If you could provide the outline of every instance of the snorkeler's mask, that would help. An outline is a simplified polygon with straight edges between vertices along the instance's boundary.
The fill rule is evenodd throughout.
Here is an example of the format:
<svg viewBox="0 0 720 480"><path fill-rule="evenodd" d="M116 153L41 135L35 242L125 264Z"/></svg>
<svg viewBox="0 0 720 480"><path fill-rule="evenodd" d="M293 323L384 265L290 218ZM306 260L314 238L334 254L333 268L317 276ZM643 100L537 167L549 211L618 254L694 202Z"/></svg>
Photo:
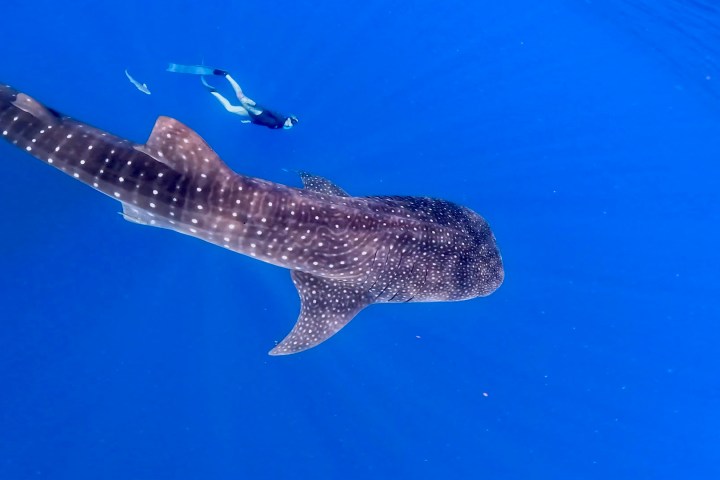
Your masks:
<svg viewBox="0 0 720 480"><path fill-rule="evenodd" d="M299 120L293 115L291 115L285 119L283 126L284 129L288 129L291 128L299 122Z"/></svg>

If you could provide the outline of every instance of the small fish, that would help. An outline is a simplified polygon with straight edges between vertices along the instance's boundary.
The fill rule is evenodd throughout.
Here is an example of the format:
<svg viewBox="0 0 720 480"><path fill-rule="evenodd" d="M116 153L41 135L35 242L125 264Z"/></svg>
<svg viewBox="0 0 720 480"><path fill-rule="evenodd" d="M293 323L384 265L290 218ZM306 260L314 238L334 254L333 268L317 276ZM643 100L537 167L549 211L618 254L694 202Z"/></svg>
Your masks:
<svg viewBox="0 0 720 480"><path fill-rule="evenodd" d="M126 68L125 73L130 82L140 91L145 94L150 95L151 93L145 83L140 83L131 76Z"/></svg>
<svg viewBox="0 0 720 480"><path fill-rule="evenodd" d="M470 209L444 200L422 197L396 196L353 196L326 178L300 171L304 188L296 188L234 173L197 133L173 118L159 117L146 144L139 144L113 135L59 113L11 87L0 85L0 138L120 202L125 219L138 224L159 227L186 234L265 262L289 269L301 301L301 311L294 328L269 354L286 355L313 348L338 332L362 310L373 304L464 300L489 295L503 283L504 273L501 256L487 221Z"/></svg>

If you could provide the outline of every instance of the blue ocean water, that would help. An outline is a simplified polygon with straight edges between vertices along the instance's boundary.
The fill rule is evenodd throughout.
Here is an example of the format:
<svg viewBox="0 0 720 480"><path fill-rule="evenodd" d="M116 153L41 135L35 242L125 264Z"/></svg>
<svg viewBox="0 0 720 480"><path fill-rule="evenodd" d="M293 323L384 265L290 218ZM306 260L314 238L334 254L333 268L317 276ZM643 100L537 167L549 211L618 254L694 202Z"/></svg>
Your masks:
<svg viewBox="0 0 720 480"><path fill-rule="evenodd" d="M493 227L506 263L506 283L491 297L453 304L382 305L368 308L337 336L309 352L277 359L265 353L292 328L300 305L288 272L172 232L129 224L117 214L120 205L8 145L0 145L3 266L0 275L0 479L475 478L510 479L712 479L720 477L719 283L720 61L720 10L708 0L508 1L218 2L10 2L4 10L1 80L67 114L134 141L145 141L158 114L173 116L198 131L236 172L299 186L293 170L304 169L330 178L352 194L428 195L460 202L481 213ZM298 127L282 132L241 124L189 77L163 71L168 61L207 64L230 70L253 99L301 118ZM153 91L146 97L127 82L125 68Z"/></svg>

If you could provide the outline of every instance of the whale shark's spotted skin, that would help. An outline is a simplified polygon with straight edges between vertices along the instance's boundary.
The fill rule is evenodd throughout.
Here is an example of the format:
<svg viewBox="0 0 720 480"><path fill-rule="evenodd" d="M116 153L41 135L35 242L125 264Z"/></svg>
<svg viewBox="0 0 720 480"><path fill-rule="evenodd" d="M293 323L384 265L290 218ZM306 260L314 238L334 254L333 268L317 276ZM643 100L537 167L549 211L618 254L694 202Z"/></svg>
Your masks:
<svg viewBox="0 0 720 480"><path fill-rule="evenodd" d="M390 302L454 301L489 295L501 285L504 275L501 258L492 233L484 219L470 209L443 200L398 196L352 197L329 180L302 172L303 190L233 173L196 133L174 119L160 116L146 144L139 145L64 116L8 86L0 86L0 136L12 144L122 203L124 217L132 222L175 230L288 269L301 297L301 312L293 331L269 353L276 355L295 353L316 346L340 330L360 311L370 304Z"/></svg>

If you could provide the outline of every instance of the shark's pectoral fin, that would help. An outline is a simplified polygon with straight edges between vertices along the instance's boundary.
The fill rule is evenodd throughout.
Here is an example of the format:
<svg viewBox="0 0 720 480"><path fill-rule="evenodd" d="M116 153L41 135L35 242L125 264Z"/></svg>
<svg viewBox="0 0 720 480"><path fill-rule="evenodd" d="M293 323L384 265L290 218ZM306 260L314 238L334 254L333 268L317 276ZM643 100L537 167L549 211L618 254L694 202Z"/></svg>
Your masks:
<svg viewBox="0 0 720 480"><path fill-rule="evenodd" d="M125 203L121 203L123 208L122 215L124 219L130 222L139 224L144 225L150 225L154 226L157 221L153 214L145 210Z"/></svg>
<svg viewBox="0 0 720 480"><path fill-rule="evenodd" d="M348 197L350 195L341 188L326 178L308 173L309 172L299 171L305 189L329 195Z"/></svg>
<svg viewBox="0 0 720 480"><path fill-rule="evenodd" d="M121 214L125 220L136 224L145 225L174 230L176 229L170 220L156 215L141 208L121 202L123 209Z"/></svg>
<svg viewBox="0 0 720 480"><path fill-rule="evenodd" d="M292 331L274 348L270 351L270 355L285 355L300 352L316 346L332 336L345 326L361 310L373 302L367 293L358 289L346 282L319 277L303 272L293 271L291 275L299 294L301 301L301 313Z"/></svg>

